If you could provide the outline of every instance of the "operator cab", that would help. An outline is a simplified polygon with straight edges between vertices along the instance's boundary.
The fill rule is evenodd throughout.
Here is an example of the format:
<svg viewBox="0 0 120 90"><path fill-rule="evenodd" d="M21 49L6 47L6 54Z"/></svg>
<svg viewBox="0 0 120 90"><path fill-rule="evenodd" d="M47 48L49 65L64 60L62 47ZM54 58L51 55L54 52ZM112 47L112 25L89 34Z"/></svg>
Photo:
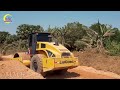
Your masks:
<svg viewBox="0 0 120 90"><path fill-rule="evenodd" d="M29 44L30 53L32 54L36 54L36 46L37 42L52 42L52 38L51 33L33 33L29 34L28 42Z"/></svg>
<svg viewBox="0 0 120 90"><path fill-rule="evenodd" d="M52 42L52 37L50 33L38 33L36 37L37 37L37 41L40 42L38 41L43 42Z"/></svg>
<svg viewBox="0 0 120 90"><path fill-rule="evenodd" d="M29 45L30 47L33 41L36 42L52 42L52 38L51 33L33 33L29 34Z"/></svg>

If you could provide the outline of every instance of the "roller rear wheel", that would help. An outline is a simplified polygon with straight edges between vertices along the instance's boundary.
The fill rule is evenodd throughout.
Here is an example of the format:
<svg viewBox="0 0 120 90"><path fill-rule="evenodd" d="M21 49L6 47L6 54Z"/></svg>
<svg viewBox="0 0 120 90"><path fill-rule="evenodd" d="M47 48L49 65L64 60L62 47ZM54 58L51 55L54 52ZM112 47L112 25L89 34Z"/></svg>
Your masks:
<svg viewBox="0 0 120 90"><path fill-rule="evenodd" d="M34 55L31 59L30 68L31 69L36 72L40 74L42 74L42 76L46 76L46 73L43 72L43 68L42 59L42 55L38 54Z"/></svg>

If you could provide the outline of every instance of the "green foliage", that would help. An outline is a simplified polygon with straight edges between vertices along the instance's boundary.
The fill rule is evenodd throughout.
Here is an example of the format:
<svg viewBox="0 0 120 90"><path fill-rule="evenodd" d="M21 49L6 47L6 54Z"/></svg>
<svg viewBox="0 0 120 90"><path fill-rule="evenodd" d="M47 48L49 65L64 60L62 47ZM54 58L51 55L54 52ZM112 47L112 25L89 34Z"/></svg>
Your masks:
<svg viewBox="0 0 120 90"><path fill-rule="evenodd" d="M98 23L95 23L88 27L78 22L68 23L65 26L61 27L56 27L52 28L49 26L48 30L46 31L51 33L53 37L53 41L57 41L62 44L70 50L73 51L75 50L78 51L82 49L83 50L87 47L94 48L98 46L98 40L102 45L103 43L103 48L104 48L108 51L110 55L120 55L120 32L118 28L112 28L112 26L111 25L103 24L99 23L99 20ZM17 27L16 35L13 35L9 34L9 32L0 31L0 51L3 52L7 52L11 53L18 51L26 51L28 47L28 34L36 32L44 32L44 29L39 25L34 25L22 24Z"/></svg>
<svg viewBox="0 0 120 90"><path fill-rule="evenodd" d="M6 41L6 37L11 34L8 33L10 32L0 31L0 44L4 43Z"/></svg>
<svg viewBox="0 0 120 90"><path fill-rule="evenodd" d="M80 51L82 48L82 50L87 46L85 42L77 40L77 42L76 40L74 44L75 46L77 51Z"/></svg>
<svg viewBox="0 0 120 90"><path fill-rule="evenodd" d="M48 28L48 32L51 32L55 39L57 39L59 43L63 44L64 45L70 50L74 50L76 47L79 48L79 47L76 46L75 41L81 39L82 39L82 37L86 35L86 31L84 29L85 26L81 24L78 22L72 22L74 23L69 23L63 27L62 28L58 28L56 27L52 29L50 27Z"/></svg>
<svg viewBox="0 0 120 90"><path fill-rule="evenodd" d="M13 42L18 40L18 39L17 35L10 35L6 36L6 41L3 43L10 44Z"/></svg>
<svg viewBox="0 0 120 90"><path fill-rule="evenodd" d="M90 27L90 29L94 30L97 34L98 33L99 36L103 36L107 30L111 29L111 26L109 25L107 25L99 23L99 20L98 23L92 24Z"/></svg>
<svg viewBox="0 0 120 90"><path fill-rule="evenodd" d="M39 25L36 26L34 25L23 24L17 27L17 31L16 32L18 37L22 39L27 39L29 34L31 33L38 32L43 32L44 31L42 27Z"/></svg>
<svg viewBox="0 0 120 90"><path fill-rule="evenodd" d="M120 55L120 43L118 43L114 41L110 42L112 43L108 43L107 41L106 45L107 43L106 48L106 50L108 50L110 55Z"/></svg>

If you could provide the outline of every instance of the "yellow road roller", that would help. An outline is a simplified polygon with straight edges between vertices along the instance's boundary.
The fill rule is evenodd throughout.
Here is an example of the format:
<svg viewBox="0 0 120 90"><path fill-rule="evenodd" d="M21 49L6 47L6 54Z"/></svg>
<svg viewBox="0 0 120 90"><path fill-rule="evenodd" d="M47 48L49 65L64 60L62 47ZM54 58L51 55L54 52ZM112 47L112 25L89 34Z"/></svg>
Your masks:
<svg viewBox="0 0 120 90"><path fill-rule="evenodd" d="M79 57L74 57L74 55L64 46L56 41L55 42L52 40L52 36L51 33L31 33L30 35L29 33L28 42L29 46L28 51L27 53L15 53L13 58L10 59L13 60L18 60L24 64L25 65L29 67L34 71L43 75L44 76L45 76L47 72L52 71L56 71L60 73L65 73L68 69L76 67L79 65L78 58Z"/></svg>

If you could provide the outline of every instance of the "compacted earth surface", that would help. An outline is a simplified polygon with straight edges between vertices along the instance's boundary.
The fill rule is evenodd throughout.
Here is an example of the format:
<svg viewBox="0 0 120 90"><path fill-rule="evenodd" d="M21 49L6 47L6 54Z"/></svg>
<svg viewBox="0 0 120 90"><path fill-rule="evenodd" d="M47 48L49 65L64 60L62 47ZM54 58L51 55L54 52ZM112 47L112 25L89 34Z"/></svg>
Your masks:
<svg viewBox="0 0 120 90"><path fill-rule="evenodd" d="M45 77L44 77L40 74L37 73L25 66L20 62L18 61L10 60L9 58L13 57L12 55L2 56L0 56L0 79L120 79L120 69L119 71L120 65L120 58L118 57L113 57L100 54L99 54L95 52L74 52L75 56L77 56L79 58L80 66L77 67L72 69L68 69L68 71L64 74L57 74L55 73L49 74Z"/></svg>

